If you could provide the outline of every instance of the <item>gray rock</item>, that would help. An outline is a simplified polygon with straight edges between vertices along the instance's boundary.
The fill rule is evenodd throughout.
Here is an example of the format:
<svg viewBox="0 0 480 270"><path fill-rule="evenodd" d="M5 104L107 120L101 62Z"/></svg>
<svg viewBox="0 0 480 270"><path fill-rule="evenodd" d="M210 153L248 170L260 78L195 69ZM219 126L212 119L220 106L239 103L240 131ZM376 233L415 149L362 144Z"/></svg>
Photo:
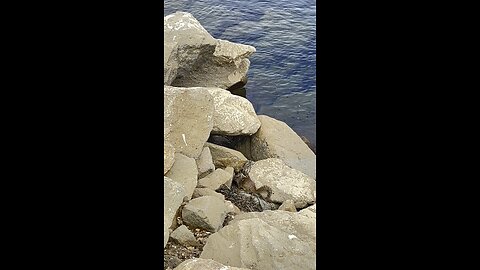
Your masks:
<svg viewBox="0 0 480 270"><path fill-rule="evenodd" d="M254 161L270 158L278 158L284 161L287 165L304 173L316 180L316 156L313 152L297 134L285 123L265 115L258 115L261 122L261 127L255 134L251 136L250 140L245 140L238 145L237 150L241 151L246 157Z"/></svg>
<svg viewBox="0 0 480 270"><path fill-rule="evenodd" d="M297 212L295 205L293 201L294 200L285 200L280 206L278 209L279 210L287 211L292 212Z"/></svg>
<svg viewBox="0 0 480 270"><path fill-rule="evenodd" d="M198 187L202 187L211 189L212 190L217 190L221 185L225 185L229 188L231 187L233 176L233 169L232 169L228 171L221 169L216 169L214 172L199 180L198 183Z"/></svg>
<svg viewBox="0 0 480 270"><path fill-rule="evenodd" d="M183 12L177 12L164 17L164 58L164 84L169 85L187 87L194 87L198 86L209 87L217 87L226 89L238 83L246 83L246 76L250 63L248 59L255 51L254 47L247 45L238 44L223 40L213 38L191 14Z"/></svg>
<svg viewBox="0 0 480 270"><path fill-rule="evenodd" d="M292 200L297 208L305 207L306 205L315 203L316 199L316 181L309 176L297 170L291 168L284 163L281 159L269 158L270 159L261 160L256 162L251 166L249 174L250 179L254 182L257 189L261 188L263 186L269 186L272 192L270 199L276 203L282 203L287 200Z"/></svg>
<svg viewBox="0 0 480 270"><path fill-rule="evenodd" d="M173 165L175 156L174 153L174 148L172 144L168 142L164 141L164 175L168 172Z"/></svg>
<svg viewBox="0 0 480 270"><path fill-rule="evenodd" d="M197 179L198 175L197 166L195 160L184 155L179 153L175 154L175 162L171 168L165 176L166 176L175 181L183 185L185 189L186 193L187 200L190 200L195 189L197 185Z"/></svg>
<svg viewBox="0 0 480 270"><path fill-rule="evenodd" d="M285 211L266 211L262 212L241 213L226 226L209 237L199 258L211 259L226 265L251 269L266 270L316 269L316 218Z"/></svg>
<svg viewBox="0 0 480 270"><path fill-rule="evenodd" d="M182 218L185 224L193 228L199 228L204 229L208 231L215 232L219 230L222 226L227 213L227 210L224 202L218 198L213 196L204 196L192 200L187 204L185 206L182 211Z"/></svg>
<svg viewBox="0 0 480 270"><path fill-rule="evenodd" d="M181 205L183 201L183 199L186 195L185 189L182 184L176 182L169 178L164 176L164 211L163 209L164 217L164 227L163 225L164 233L164 247L166 246L169 236L169 230L172 224L175 217L177 211Z"/></svg>
<svg viewBox="0 0 480 270"><path fill-rule="evenodd" d="M234 95L229 91L218 88L207 88L209 92L214 98L214 126L211 134L216 134L233 136L242 135L251 135L258 131L261 124L257 116L253 106L246 98L236 95Z"/></svg>
<svg viewBox="0 0 480 270"><path fill-rule="evenodd" d="M218 262L209 259L193 258L194 259L189 259L183 262L175 268L173 269L176 270L250 270L246 268L241 268L226 266Z"/></svg>
<svg viewBox="0 0 480 270"><path fill-rule="evenodd" d="M247 158L240 152L233 149L206 142L205 146L209 147L211 152L213 161L216 168L225 168L230 167L234 168L234 171L237 172L242 169L242 168L247 161Z"/></svg>
<svg viewBox="0 0 480 270"><path fill-rule="evenodd" d="M208 147L204 147L198 159L196 160L199 177L200 178L202 178L207 175L211 173L215 170L215 168L210 150Z"/></svg>
<svg viewBox="0 0 480 270"><path fill-rule="evenodd" d="M196 239L194 235L185 225L181 225L181 226L174 230L170 236L170 237L178 243L183 245L186 246L199 246L200 244Z"/></svg>
<svg viewBox="0 0 480 270"><path fill-rule="evenodd" d="M225 196L224 195L213 190L208 188L195 188L192 198L196 198L204 196L213 196L217 197L222 200L225 200Z"/></svg>
<svg viewBox="0 0 480 270"><path fill-rule="evenodd" d="M170 142L174 147L176 153L181 153L192 158L198 158L201 153L213 127L213 98L205 88L179 88L168 86L164 86L164 135L165 141Z"/></svg>

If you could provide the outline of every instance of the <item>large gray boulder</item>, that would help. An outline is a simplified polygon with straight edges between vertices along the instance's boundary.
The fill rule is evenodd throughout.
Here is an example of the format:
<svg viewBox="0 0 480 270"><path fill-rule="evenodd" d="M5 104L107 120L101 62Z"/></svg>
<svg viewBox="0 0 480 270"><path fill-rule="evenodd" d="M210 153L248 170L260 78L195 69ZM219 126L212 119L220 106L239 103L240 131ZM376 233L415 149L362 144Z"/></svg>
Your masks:
<svg viewBox="0 0 480 270"><path fill-rule="evenodd" d="M173 165L175 157L174 152L175 149L171 143L164 141L164 175L168 172Z"/></svg>
<svg viewBox="0 0 480 270"><path fill-rule="evenodd" d="M316 215L307 216L285 211L267 211L261 212L242 213L236 216L234 220L220 230L209 237L199 258L211 259L226 265L251 269L266 270L316 269Z"/></svg>
<svg viewBox="0 0 480 270"><path fill-rule="evenodd" d="M213 127L213 114L214 107L213 102L213 98L207 90L203 88L180 88L168 86L164 86L164 139L173 145L176 153L181 153L187 156L195 159L199 157Z"/></svg>
<svg viewBox="0 0 480 270"><path fill-rule="evenodd" d="M214 196L203 196L198 198L193 199L189 202L185 206L182 211L182 218L184 223L190 227L195 228L199 228L204 229L211 232L215 232L219 230L222 226L227 213L227 209L224 201Z"/></svg>
<svg viewBox="0 0 480 270"><path fill-rule="evenodd" d="M174 270L249 270L246 268L241 268L226 266L218 262L209 259L193 258L194 259L189 259L183 262L177 266Z"/></svg>
<svg viewBox="0 0 480 270"><path fill-rule="evenodd" d="M246 83L246 76L250 63L248 59L255 51L254 47L248 45L238 44L223 40L213 38L191 14L184 12L177 12L164 17L164 84L169 85L187 87L203 86L206 87L218 87L223 89L227 89L235 85Z"/></svg>
<svg viewBox="0 0 480 270"><path fill-rule="evenodd" d="M303 140L285 123L265 115L259 115L261 126L257 132L248 139L239 143L236 149L243 153L246 157L254 161L270 158L278 158L284 161L287 165L308 175L316 180L316 156Z"/></svg>
<svg viewBox="0 0 480 270"><path fill-rule="evenodd" d="M164 223L163 227L164 233L164 248L168 242L169 234L169 230L173 223L173 219L174 219L177 211L181 205L186 194L185 189L182 184L176 182L169 178L164 176L164 188L163 193L164 199L164 207L163 211L164 217Z"/></svg>
<svg viewBox="0 0 480 270"><path fill-rule="evenodd" d="M249 173L250 179L254 182L257 189L261 188L263 186L268 186L272 192L270 199L274 202L280 204L288 200L292 200L296 208L303 208L309 204L313 204L316 200L316 181L309 176L286 165L281 159L271 158L255 162L251 167Z"/></svg>
<svg viewBox="0 0 480 270"><path fill-rule="evenodd" d="M261 124L252 104L246 98L236 95L234 95L229 91L218 88L207 88L207 89L214 99L214 126L211 134L216 134L233 136L242 135L252 135L259 129Z"/></svg>

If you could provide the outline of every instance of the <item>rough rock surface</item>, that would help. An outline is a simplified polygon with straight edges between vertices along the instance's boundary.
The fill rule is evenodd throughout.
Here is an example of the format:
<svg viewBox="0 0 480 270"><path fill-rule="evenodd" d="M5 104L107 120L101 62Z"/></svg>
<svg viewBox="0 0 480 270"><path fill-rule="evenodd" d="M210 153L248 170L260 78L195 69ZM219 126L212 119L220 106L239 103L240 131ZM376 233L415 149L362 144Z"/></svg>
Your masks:
<svg viewBox="0 0 480 270"><path fill-rule="evenodd" d="M181 226L174 230L170 236L170 237L178 243L186 246L190 245L191 246L198 246L199 244L196 239L194 235L185 225L181 225Z"/></svg>
<svg viewBox="0 0 480 270"><path fill-rule="evenodd" d="M262 212L242 213L226 226L209 237L200 258L211 259L226 265L251 269L268 270L316 269L316 218L312 216L307 216L285 211L266 211Z"/></svg>
<svg viewBox="0 0 480 270"><path fill-rule="evenodd" d="M224 202L217 197L211 196L204 196L192 200L187 204L185 206L182 211L182 218L185 224L193 228L199 228L204 229L208 231L215 232L221 228L227 213L227 210Z"/></svg>
<svg viewBox="0 0 480 270"><path fill-rule="evenodd" d="M270 158L278 158L283 160L287 165L304 173L316 180L316 156L310 148L303 141L286 123L264 115L257 116L261 122L261 126L257 133L251 136L251 140L246 140L238 145L237 150L241 151L246 157L254 161Z"/></svg>
<svg viewBox="0 0 480 270"><path fill-rule="evenodd" d="M201 153L213 127L213 98L205 88L179 88L168 86L164 86L164 136L165 140L173 145L176 153L181 153L192 158L198 158Z"/></svg>
<svg viewBox="0 0 480 270"><path fill-rule="evenodd" d="M248 45L238 44L223 40L213 38L191 14L184 12L177 12L164 17L164 84L169 85L187 87L218 87L223 89L227 89L239 83L246 84L246 76L250 63L248 59L255 51L254 47Z"/></svg>
<svg viewBox="0 0 480 270"><path fill-rule="evenodd" d="M236 95L234 95L229 91L218 88L207 88L207 89L214 99L214 126L211 134L230 135L230 136L245 135L252 135L259 129L261 124L252 104L246 98Z"/></svg>
<svg viewBox="0 0 480 270"><path fill-rule="evenodd" d="M241 268L226 266L220 263L213 260L207 259L196 258L194 259L190 259L183 262L174 269L175 270L249 270L246 268Z"/></svg>
<svg viewBox="0 0 480 270"><path fill-rule="evenodd" d="M261 160L256 162L251 166L249 174L250 179L254 182L257 189L266 186L270 187L272 193L270 198L272 201L280 204L287 200L292 200L297 208L303 208L309 204L313 204L316 200L316 181L309 176L297 170L291 168L284 163L281 159L269 158L270 159Z"/></svg>
<svg viewBox="0 0 480 270"><path fill-rule="evenodd" d="M168 172L173 165L175 156L174 153L174 148L172 144L168 142L164 141L164 175Z"/></svg>
<svg viewBox="0 0 480 270"><path fill-rule="evenodd" d="M209 174L215 170L215 165L214 167L213 161L210 150L208 147L204 147L199 157L196 161L198 172L198 177L201 178Z"/></svg>
<svg viewBox="0 0 480 270"><path fill-rule="evenodd" d="M198 186L201 187L208 188L212 190L217 190L223 184L229 187L231 186L233 177L233 169L229 170L225 170L218 168L220 169L217 169L212 173L203 178L198 181Z"/></svg>
<svg viewBox="0 0 480 270"><path fill-rule="evenodd" d="M224 195L213 190L208 188L196 188L194 191L192 198L196 198L204 196L213 196L217 197L222 200L225 200L225 196Z"/></svg>
<svg viewBox="0 0 480 270"><path fill-rule="evenodd" d="M232 149L207 142L205 146L209 147L211 152L213 161L216 168L223 168L230 167L234 168L234 171L237 172L242 169L242 168L247 161L247 158L240 152Z"/></svg>
<svg viewBox="0 0 480 270"><path fill-rule="evenodd" d="M164 247L165 247L169 237L169 230L173 222L176 213L180 206L183 201L183 199L186 195L185 189L182 184L176 182L169 178L164 176L164 211L163 209L164 217L164 227L163 225L164 233Z"/></svg>
<svg viewBox="0 0 480 270"><path fill-rule="evenodd" d="M280 206L278 209L279 210L287 211L292 212L297 212L295 205L293 201L294 200L285 200Z"/></svg>
<svg viewBox="0 0 480 270"><path fill-rule="evenodd" d="M171 168L165 176L166 176L175 181L183 185L185 189L187 200L191 199L192 195L197 184L197 179L198 175L197 166L195 160L184 155L179 153L175 154L175 162Z"/></svg>

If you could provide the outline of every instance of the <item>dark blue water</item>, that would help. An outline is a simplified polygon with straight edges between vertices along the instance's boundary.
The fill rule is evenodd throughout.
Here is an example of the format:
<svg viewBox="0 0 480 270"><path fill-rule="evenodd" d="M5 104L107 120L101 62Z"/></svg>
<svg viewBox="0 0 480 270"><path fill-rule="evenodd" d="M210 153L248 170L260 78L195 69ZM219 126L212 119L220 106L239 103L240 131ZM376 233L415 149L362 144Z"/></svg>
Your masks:
<svg viewBox="0 0 480 270"><path fill-rule="evenodd" d="M285 122L300 135L305 136L312 144L316 145L315 133L316 119L316 0L271 0L265 1L243 0L164 0L164 11L165 15L180 11L190 12L213 37L254 46L257 51L254 55L250 57L251 63L248 75L248 82L246 86L246 96L253 104L257 113L268 115Z"/></svg>

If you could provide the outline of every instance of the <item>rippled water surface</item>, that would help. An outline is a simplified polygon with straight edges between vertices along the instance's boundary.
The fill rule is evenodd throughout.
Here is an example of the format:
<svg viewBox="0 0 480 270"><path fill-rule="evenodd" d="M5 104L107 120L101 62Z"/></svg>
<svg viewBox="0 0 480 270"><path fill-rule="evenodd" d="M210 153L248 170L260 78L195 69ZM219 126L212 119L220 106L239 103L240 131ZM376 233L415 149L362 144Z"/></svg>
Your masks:
<svg viewBox="0 0 480 270"><path fill-rule="evenodd" d="M257 51L254 55L250 57L251 65L248 74L248 82L246 86L246 96L253 104L257 113L268 115L285 122L299 134L305 136L312 144L316 145L315 133L316 119L316 6L315 0L270 0L266 1L240 0L229 1L221 0L164 0L164 14L168 15L177 11L183 11L191 13L213 37L254 46Z"/></svg>

